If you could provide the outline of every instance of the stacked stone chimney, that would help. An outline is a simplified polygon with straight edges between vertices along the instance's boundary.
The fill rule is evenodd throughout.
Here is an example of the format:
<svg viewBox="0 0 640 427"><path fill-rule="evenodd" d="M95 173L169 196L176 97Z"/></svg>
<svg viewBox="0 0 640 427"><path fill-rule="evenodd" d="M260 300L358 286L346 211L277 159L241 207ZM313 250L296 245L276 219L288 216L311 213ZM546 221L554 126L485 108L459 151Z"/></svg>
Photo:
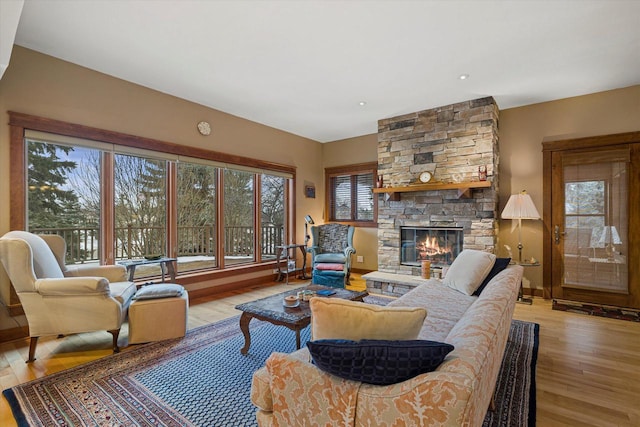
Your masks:
<svg viewBox="0 0 640 427"><path fill-rule="evenodd" d="M486 97L378 121L378 174L383 176L384 186L404 186L418 183L418 177L422 171L432 172L434 181L444 183L478 181L478 166L486 166L488 178L492 183L491 188L473 189L468 197L459 197L459 190L436 190L401 193L398 202L379 194L378 219L378 270L383 272L420 275L420 268L400 265L400 226L436 227L462 227L464 231L464 248L484 250L495 254L497 233L498 155L498 109L493 97Z"/></svg>

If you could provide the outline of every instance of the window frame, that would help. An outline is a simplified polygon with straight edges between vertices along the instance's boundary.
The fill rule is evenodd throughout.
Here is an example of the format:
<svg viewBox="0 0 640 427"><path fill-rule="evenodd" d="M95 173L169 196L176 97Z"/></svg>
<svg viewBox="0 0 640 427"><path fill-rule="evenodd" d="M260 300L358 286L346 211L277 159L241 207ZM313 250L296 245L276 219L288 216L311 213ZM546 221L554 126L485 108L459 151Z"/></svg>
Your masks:
<svg viewBox="0 0 640 427"><path fill-rule="evenodd" d="M10 146L10 230L26 230L27 190L25 130L30 130L107 143L117 146L191 158L226 164L232 169L237 166L239 170L250 168L258 178L261 173L272 173L290 176L285 183L285 200L286 230L284 238L287 243L295 233L295 204L296 168L292 166L218 152L137 136L15 112L9 110ZM271 269L274 260L262 261L258 254L256 260L250 263L224 269L224 264L208 270L185 273L186 284L214 278L220 278L235 274L239 271L245 273ZM113 203L103 203L101 215L103 234L101 241L101 263L114 264L115 260L113 252L114 238L112 231L114 227L114 218L109 210ZM169 210L167 218L167 237L168 255L173 255L177 249L177 206L173 194L168 194L167 201L173 207ZM101 186L104 200L113 200L113 186L104 183L114 180L109 167L113 156L108 155L103 167L104 178ZM175 187L175 173L169 172L168 193ZM260 248L259 233L255 233L255 246ZM259 217L259 204L255 204L256 218ZM219 197L217 210L220 211L222 201ZM177 167L173 162L169 162L171 170ZM197 280L188 280L194 276Z"/></svg>
<svg viewBox="0 0 640 427"><path fill-rule="evenodd" d="M369 221L354 219L354 210L358 206L354 203L357 199L357 186L352 186L351 191L352 211L350 220L335 220L331 207L335 199L335 193L331 183L331 179L338 176L350 176L353 182L356 176L369 172L372 174L372 189L375 185L377 174L378 162L364 163L325 168L325 212L327 212L328 221L360 227L377 227L378 207L378 199L377 195L372 193L373 209L373 220Z"/></svg>

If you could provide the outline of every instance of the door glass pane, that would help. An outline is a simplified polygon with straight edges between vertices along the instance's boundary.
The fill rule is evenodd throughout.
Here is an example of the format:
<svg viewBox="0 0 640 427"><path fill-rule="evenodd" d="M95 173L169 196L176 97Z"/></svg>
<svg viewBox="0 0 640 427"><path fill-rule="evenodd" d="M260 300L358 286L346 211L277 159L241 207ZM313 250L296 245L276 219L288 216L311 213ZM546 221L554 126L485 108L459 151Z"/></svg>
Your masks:
<svg viewBox="0 0 640 427"><path fill-rule="evenodd" d="M563 258L564 263L563 286L610 292L626 293L628 289L628 269L627 265L628 245L628 231L627 208L628 200L626 166L626 162L604 162L600 163L569 165L564 167L565 198L565 233Z"/></svg>
<svg viewBox="0 0 640 427"><path fill-rule="evenodd" d="M224 248L225 266L251 262L255 260L254 239L254 174L247 172L228 169L224 171Z"/></svg>
<svg viewBox="0 0 640 427"><path fill-rule="evenodd" d="M66 264L83 263L99 263L100 209L100 154L98 150L58 145L50 143L27 140L28 172L27 183L28 201L28 231L39 234L59 234L66 240L67 250L65 260Z"/></svg>
<svg viewBox="0 0 640 427"><path fill-rule="evenodd" d="M180 162L177 171L177 180L178 254L178 271L183 272L216 267L216 210L217 168L210 166Z"/></svg>
<svg viewBox="0 0 640 427"><path fill-rule="evenodd" d="M262 260L276 259L276 247L284 243L285 219L285 187L286 183L285 178L263 174L261 177L261 234Z"/></svg>
<svg viewBox="0 0 640 427"><path fill-rule="evenodd" d="M149 256L167 255L166 244L166 178L167 172L166 161L151 159L128 155L116 154L114 158L115 204L115 228L116 260L137 259ZM135 271L135 278L143 277L160 274L160 267L157 263L138 267Z"/></svg>

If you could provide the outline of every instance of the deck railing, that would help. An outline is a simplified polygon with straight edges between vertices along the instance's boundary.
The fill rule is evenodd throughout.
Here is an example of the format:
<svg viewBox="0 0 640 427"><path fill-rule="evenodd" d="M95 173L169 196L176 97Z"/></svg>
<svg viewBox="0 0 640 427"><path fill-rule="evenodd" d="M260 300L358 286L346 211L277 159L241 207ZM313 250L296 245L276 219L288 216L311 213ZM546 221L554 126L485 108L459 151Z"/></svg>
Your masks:
<svg viewBox="0 0 640 427"><path fill-rule="evenodd" d="M141 258L145 256L156 255L162 255L166 253L166 228L158 226L141 227L130 225L116 228L116 247L115 256L116 260ZM66 260L68 264L90 262L99 260L99 227L57 227L55 228L38 228L29 230L37 234L58 234L65 239L67 246ZM215 256L216 244L216 234L214 225L202 226L178 226L178 256ZM252 227L232 226L224 228L224 256L251 256L254 252L254 231ZM276 253L276 246L281 245L284 240L284 227L262 226L260 230L260 242L263 256L274 257Z"/></svg>

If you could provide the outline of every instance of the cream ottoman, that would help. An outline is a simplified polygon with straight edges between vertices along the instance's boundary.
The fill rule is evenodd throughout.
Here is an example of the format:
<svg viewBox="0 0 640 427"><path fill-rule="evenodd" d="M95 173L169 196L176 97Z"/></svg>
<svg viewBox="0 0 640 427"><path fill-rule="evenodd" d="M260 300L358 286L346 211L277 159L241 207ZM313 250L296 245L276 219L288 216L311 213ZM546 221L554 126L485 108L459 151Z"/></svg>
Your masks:
<svg viewBox="0 0 640 427"><path fill-rule="evenodd" d="M133 344L177 338L185 335L187 327L188 301L188 292L183 289L181 295L167 297L139 296L142 291L148 288L158 294L162 294L161 289L153 289L163 287L168 288L164 285L171 285L182 288L180 285L168 284L147 285L137 292L128 310L129 320L129 344ZM153 294L154 292L147 292Z"/></svg>

